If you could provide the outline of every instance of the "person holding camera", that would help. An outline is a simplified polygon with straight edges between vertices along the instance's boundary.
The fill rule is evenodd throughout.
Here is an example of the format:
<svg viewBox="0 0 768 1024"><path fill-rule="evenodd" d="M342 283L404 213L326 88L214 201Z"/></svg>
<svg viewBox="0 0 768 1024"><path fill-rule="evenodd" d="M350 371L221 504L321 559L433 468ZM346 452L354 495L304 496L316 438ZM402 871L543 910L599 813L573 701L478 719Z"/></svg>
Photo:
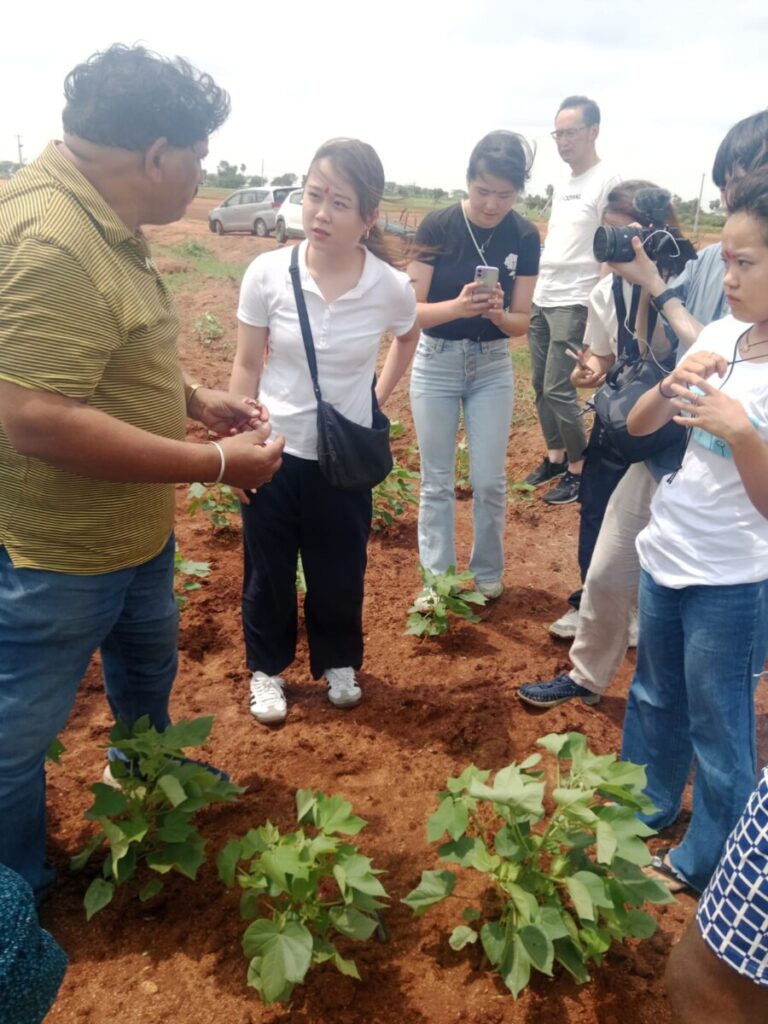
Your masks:
<svg viewBox="0 0 768 1024"><path fill-rule="evenodd" d="M654 494L649 524L636 539L641 568L639 595L640 627L637 665L627 701L621 757L647 766L647 793L657 810L643 819L654 829L664 829L677 819L691 768L696 763L690 824L679 846L658 852L652 868L674 888L705 889L726 841L754 789L757 769L754 694L768 655L768 166L732 183L727 198L729 217L723 232L724 287L733 315L707 326L676 369L640 398L627 420L630 434L645 437L672 421L688 429L689 442L679 471Z"/></svg>
<svg viewBox="0 0 768 1024"><path fill-rule="evenodd" d="M587 316L587 300L601 273L592 244L610 191L621 180L617 174L604 166L595 149L600 127L600 110L595 102L583 96L569 96L560 105L552 134L561 157L572 170L568 179L555 189L538 282L535 290L528 337L538 417L547 448L542 463L525 478L525 483L537 487L556 481L542 500L554 506L578 500L586 437L578 396L570 378L573 366L567 350L581 349Z"/></svg>
<svg viewBox="0 0 768 1024"><path fill-rule="evenodd" d="M505 464L515 390L508 339L527 333L530 307L539 264L540 240L536 227L512 209L530 173L533 155L525 139L510 131L493 131L480 140L471 153L467 173L468 197L459 203L425 216L415 238L416 256L408 268L414 284L422 333L411 374L410 395L421 460L421 485L418 538L421 565L437 574L456 564L454 516L456 440L462 410L470 456L474 537L469 566L479 591L488 598L497 598L503 591L505 510L507 486ZM487 286L490 274L497 280L492 287Z"/></svg>
<svg viewBox="0 0 768 1024"><path fill-rule="evenodd" d="M574 698L594 703L607 690L626 654L638 588L640 569L636 547L637 536L649 521L651 500L668 467L655 461L633 464L610 496L577 612L571 614L567 627L574 639L569 652L573 668L548 680L525 684L518 693L526 702L540 708L552 707ZM663 318L673 325L679 340L677 359L682 357L706 324L717 321L730 313L723 283L721 246L719 242L700 251L696 260L687 262L684 271L667 286L665 296L657 302ZM726 188L740 176L763 165L768 158L768 111L762 111L735 124L722 140L713 163L712 178L726 200ZM656 267L641 250L634 261L611 265L611 270L631 283L647 282L647 290L655 289ZM646 260L653 272L648 274Z"/></svg>

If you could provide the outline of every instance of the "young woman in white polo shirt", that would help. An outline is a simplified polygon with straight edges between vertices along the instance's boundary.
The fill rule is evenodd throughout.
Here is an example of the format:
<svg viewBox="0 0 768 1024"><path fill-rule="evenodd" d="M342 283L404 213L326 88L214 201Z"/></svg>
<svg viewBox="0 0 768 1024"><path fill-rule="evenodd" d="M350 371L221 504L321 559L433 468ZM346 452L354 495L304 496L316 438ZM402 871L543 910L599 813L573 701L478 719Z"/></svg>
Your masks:
<svg viewBox="0 0 768 1024"><path fill-rule="evenodd" d="M627 702L622 757L648 766L648 795L659 810L645 820L659 830L675 822L693 761L695 765L691 822L679 846L659 852L652 865L675 889L686 883L700 892L705 887L756 783L755 691L768 651L768 167L737 180L728 192L729 218L723 233L724 287L733 315L706 326L675 371L639 401L629 418L629 430L640 435L651 433L672 419L692 429L681 470L659 484L652 502L650 524L638 535L637 548L642 569L639 595L640 631L636 670Z"/></svg>
<svg viewBox="0 0 768 1024"><path fill-rule="evenodd" d="M275 434L285 436L284 465L271 482L247 497L243 509L245 559L243 618L248 667L251 671L251 711L259 721L270 724L282 721L288 712L280 673L294 660L297 632L296 565L300 554L306 582L304 609L312 678L325 677L330 703L346 709L360 702L361 691L355 676L363 657L362 618L363 590L371 516L371 493L344 492L333 487L320 473L317 461L316 404L289 271L292 246L259 255L247 270L241 285L237 350L229 389L259 398L269 410ZM300 276L314 342L322 396L350 420L371 426L371 388L381 336L389 330L395 335L375 389L382 406L410 363L418 338L415 295L407 274L396 269L378 223L378 205L384 189L384 170L374 149L357 139L334 139L319 148L310 166L303 196L303 223L306 239L299 247Z"/></svg>

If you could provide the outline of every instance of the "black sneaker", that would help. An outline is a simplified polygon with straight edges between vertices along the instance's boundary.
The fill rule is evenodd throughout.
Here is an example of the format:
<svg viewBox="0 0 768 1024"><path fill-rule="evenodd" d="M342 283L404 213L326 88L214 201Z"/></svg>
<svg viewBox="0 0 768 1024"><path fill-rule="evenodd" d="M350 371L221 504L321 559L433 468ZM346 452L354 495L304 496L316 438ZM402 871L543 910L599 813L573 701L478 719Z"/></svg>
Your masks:
<svg viewBox="0 0 768 1024"><path fill-rule="evenodd" d="M559 462L552 462L546 455L539 466L527 476L523 482L530 486L537 487L552 480L566 472L567 464L566 460Z"/></svg>
<svg viewBox="0 0 768 1024"><path fill-rule="evenodd" d="M578 697L586 705L596 705L600 700L600 696L595 694L578 684L566 673L562 673L550 680L533 683L525 684L518 689L518 696L522 701L532 706L540 708L551 708Z"/></svg>
<svg viewBox="0 0 768 1024"><path fill-rule="evenodd" d="M561 479L542 499L545 503L553 505L560 505L570 503L578 500L580 487L581 477L566 470Z"/></svg>

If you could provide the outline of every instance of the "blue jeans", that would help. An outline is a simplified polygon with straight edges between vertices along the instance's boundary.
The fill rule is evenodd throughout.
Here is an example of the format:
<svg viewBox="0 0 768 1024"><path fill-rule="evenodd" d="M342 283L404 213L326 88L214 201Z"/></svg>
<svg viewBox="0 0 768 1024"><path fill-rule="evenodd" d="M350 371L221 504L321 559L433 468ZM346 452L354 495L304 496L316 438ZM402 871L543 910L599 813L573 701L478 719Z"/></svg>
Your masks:
<svg viewBox="0 0 768 1024"><path fill-rule="evenodd" d="M177 667L178 613L173 592L174 541L172 536L161 553L145 564L106 574L80 576L34 569L15 569L4 547L0 553L0 862L16 870L39 896L52 881L54 872L45 864L45 754L50 743L65 725L81 680L96 649L100 647L107 699L116 718L131 723L146 713L158 730L169 725L168 700Z"/></svg>
<svg viewBox="0 0 768 1024"><path fill-rule="evenodd" d="M439 339L422 335L415 357L410 384L410 395L421 460L421 487L418 533L420 561L425 568L440 574L456 562L455 539L455 474L456 444L460 412L462 406L470 461L470 480L473 492L473 518L474 538L469 567L478 582L500 581L504 568L503 543L507 486L505 464L514 400L514 382L508 339L485 342Z"/></svg>
<svg viewBox="0 0 768 1024"><path fill-rule="evenodd" d="M640 578L637 665L628 698L624 727L622 758L647 765L648 779L647 793L659 810L643 820L658 830L674 822L680 811L682 795L695 759L692 816L685 837L669 856L676 871L695 888L703 891L717 864L725 842L754 790L757 770L754 701L754 691L764 667L768 645L768 581L729 586L692 586L676 589L659 586L645 570Z"/></svg>

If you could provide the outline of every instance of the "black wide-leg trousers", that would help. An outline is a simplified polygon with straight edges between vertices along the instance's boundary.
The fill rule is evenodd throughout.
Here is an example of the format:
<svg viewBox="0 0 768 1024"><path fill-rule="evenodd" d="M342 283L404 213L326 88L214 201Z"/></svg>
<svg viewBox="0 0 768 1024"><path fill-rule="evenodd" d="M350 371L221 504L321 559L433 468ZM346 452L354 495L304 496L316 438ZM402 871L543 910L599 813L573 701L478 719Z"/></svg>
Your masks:
<svg viewBox="0 0 768 1024"><path fill-rule="evenodd" d="M328 668L349 667L360 669L363 656L362 613L365 574L372 509L372 492L345 492L331 486L321 474L317 462L285 454L283 464L271 482L261 487L243 508L244 572L242 610L248 669L276 676L295 659L298 616L296 581L297 558L301 555L307 590L304 602L304 614L309 646L311 675L317 680Z"/></svg>

